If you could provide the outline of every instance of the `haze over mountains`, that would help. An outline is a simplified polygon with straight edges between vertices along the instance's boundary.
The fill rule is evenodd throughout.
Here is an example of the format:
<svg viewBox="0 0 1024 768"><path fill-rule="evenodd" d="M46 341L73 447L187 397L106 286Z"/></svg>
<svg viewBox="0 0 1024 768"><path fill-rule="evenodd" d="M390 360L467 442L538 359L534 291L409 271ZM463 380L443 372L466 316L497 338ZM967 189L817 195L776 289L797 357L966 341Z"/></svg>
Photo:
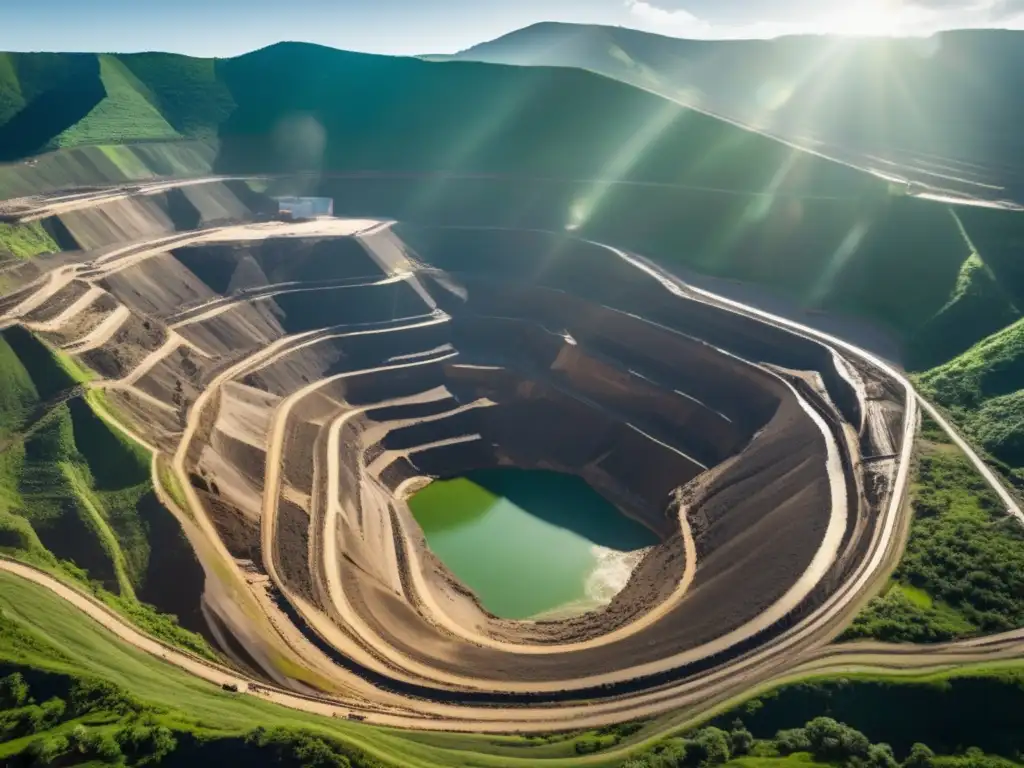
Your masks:
<svg viewBox="0 0 1024 768"><path fill-rule="evenodd" d="M730 41L685 40L615 27L546 23L531 26L457 54L451 58L510 64L581 67L642 87L678 101L781 136L847 161L933 186L991 198L1024 196L1024 136L1018 128L1024 113L1019 94L1024 92L1024 32L1000 30L967 30L942 33L926 39L805 37Z"/></svg>

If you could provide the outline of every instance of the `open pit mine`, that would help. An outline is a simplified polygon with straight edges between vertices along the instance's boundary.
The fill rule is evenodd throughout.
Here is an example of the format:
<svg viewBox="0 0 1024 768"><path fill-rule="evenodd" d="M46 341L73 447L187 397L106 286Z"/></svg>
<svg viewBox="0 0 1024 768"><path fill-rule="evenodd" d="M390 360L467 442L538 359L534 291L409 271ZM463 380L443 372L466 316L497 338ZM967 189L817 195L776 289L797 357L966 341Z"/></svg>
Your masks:
<svg viewBox="0 0 1024 768"><path fill-rule="evenodd" d="M611 722L718 701L809 658L833 638L891 566L899 541L910 437L917 418L907 385L879 361L841 342L698 290L637 255L556 232L436 227L332 215L297 221L257 220L269 201L242 180L209 179L9 201L2 210L8 223L41 222L66 250L4 267L0 318L6 333L28 331L97 375L86 384L107 421L153 450L153 484L194 550L161 588L185 624L205 632L225 655L224 666L206 665L251 694L383 724L471 730L542 730ZM523 619L497 616L432 548L409 500L435 481L510 467L579 477L652 542L628 553L626 573L600 603Z"/></svg>

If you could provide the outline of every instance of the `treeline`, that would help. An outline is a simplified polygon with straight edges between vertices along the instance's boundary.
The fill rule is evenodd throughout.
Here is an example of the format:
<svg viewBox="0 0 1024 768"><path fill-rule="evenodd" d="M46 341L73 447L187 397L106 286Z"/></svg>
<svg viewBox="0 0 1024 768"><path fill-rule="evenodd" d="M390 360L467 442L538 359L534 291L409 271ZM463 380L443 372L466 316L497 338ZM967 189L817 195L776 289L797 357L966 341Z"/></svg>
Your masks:
<svg viewBox="0 0 1024 768"><path fill-rule="evenodd" d="M155 711L113 684L88 680L76 680L71 685L66 699L53 695L39 704L21 672L14 672L0 680L0 742L39 734L15 759L15 765L51 765L59 760L71 764L92 760L110 763L133 762L137 764L157 762L175 749L176 740L170 730L155 723ZM116 727L104 726L90 728L80 723L65 733L49 733L63 723L98 714L109 715L106 719L119 718L124 722Z"/></svg>
<svg viewBox="0 0 1024 768"><path fill-rule="evenodd" d="M708 768L725 764L732 760L745 757L774 758L793 756L812 759L816 762L847 768L1015 768L1018 763L999 756L986 755L981 749L973 746L954 756L939 756L926 744L914 743L902 763L898 761L891 746L886 743L872 743L864 733L834 719L822 716L814 718L801 727L779 730L772 739L755 739L739 720L728 731L712 726L704 728L685 738L673 738L662 742L645 754L631 758L621 764L621 768Z"/></svg>
<svg viewBox="0 0 1024 768"><path fill-rule="evenodd" d="M393 768L346 744L308 731L285 728L257 728L243 735L198 733L186 729L169 717L175 715L141 702L114 684L26 670L31 680L17 670L0 679L0 743L36 736L4 765L19 766L73 765L90 762L134 766L155 765L193 768L197 765L287 766L293 768ZM34 691L46 699L38 702Z"/></svg>

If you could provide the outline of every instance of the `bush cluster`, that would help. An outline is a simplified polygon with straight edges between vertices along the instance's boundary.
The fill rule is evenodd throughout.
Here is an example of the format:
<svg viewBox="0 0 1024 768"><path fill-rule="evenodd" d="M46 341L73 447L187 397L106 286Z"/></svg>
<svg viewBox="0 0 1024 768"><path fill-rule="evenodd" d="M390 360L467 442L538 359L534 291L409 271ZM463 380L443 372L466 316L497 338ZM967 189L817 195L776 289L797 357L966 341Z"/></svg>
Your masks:
<svg viewBox="0 0 1024 768"><path fill-rule="evenodd" d="M885 743L874 743L861 731L828 717L814 717L802 727L779 730L772 739L756 739L737 719L729 732L716 727L706 727L684 738L670 738L645 754L630 758L621 764L621 768L709 768L746 755L762 758L778 758L792 755L810 758L817 762L845 768L1013 768L1018 764L1003 757L988 755L975 746L953 756L938 756L926 744L914 743L902 763L898 761L891 746Z"/></svg>
<svg viewBox="0 0 1024 768"><path fill-rule="evenodd" d="M755 740L750 732L737 721L730 732L716 727L707 727L695 732L688 737L668 739L657 746L647 754L629 759L623 764L623 768L705 768L726 763L733 758L742 756L750 753L755 744Z"/></svg>

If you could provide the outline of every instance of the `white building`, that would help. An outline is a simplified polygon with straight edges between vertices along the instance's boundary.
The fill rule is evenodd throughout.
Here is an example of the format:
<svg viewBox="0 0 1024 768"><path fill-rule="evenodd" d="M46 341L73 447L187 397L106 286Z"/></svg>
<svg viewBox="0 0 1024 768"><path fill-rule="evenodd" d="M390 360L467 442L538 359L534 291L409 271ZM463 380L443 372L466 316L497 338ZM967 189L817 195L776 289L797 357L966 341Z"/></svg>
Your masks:
<svg viewBox="0 0 1024 768"><path fill-rule="evenodd" d="M279 207L279 214L290 214L293 219L302 219L315 218L321 216L334 216L333 199L324 197L276 197Z"/></svg>

